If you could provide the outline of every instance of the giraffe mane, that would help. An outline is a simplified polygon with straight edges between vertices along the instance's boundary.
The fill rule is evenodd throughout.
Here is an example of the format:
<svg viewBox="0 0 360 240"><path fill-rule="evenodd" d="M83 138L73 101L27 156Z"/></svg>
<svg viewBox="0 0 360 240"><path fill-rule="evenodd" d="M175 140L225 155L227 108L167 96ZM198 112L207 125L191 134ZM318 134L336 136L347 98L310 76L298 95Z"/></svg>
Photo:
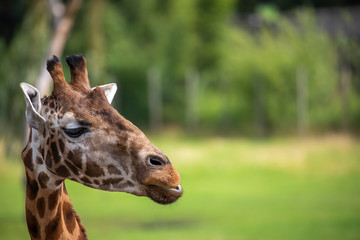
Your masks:
<svg viewBox="0 0 360 240"><path fill-rule="evenodd" d="M73 210L75 217L76 220L80 228L80 230L85 240L88 240L88 238L85 227L82 225L81 220L79 216L75 210Z"/></svg>

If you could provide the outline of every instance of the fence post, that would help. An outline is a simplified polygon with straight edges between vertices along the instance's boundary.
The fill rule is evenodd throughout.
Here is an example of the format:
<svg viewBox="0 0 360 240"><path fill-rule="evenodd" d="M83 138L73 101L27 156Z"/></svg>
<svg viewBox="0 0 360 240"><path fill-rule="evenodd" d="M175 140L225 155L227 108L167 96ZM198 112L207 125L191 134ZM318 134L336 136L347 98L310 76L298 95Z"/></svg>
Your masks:
<svg viewBox="0 0 360 240"><path fill-rule="evenodd" d="M342 111L341 122L343 131L348 131L350 122L350 117L349 119L350 113L350 109L349 96L351 84L351 79L352 75L351 71L348 67L344 66L342 66L340 72L340 89L341 101Z"/></svg>
<svg viewBox="0 0 360 240"><path fill-rule="evenodd" d="M265 125L265 91L264 80L262 76L256 75L254 78L254 110L255 130L255 135L259 137L261 137L265 135L266 128Z"/></svg>
<svg viewBox="0 0 360 240"><path fill-rule="evenodd" d="M307 74L306 69L302 67L298 67L296 74L296 92L297 114L297 122L298 134L301 136L306 134L308 129L308 78Z"/></svg>
<svg viewBox="0 0 360 240"><path fill-rule="evenodd" d="M231 129L230 122L230 116L229 118L230 112L230 106L229 108L230 101L229 80L227 75L223 73L222 72L219 76L219 88L221 100L221 106L222 108L220 112L220 118L219 120L220 128L223 132L227 131Z"/></svg>
<svg viewBox="0 0 360 240"><path fill-rule="evenodd" d="M185 98L186 104L186 125L188 129L189 130L195 130L198 124L198 115L199 83L199 74L196 70L192 69L190 69L186 72L185 81L185 94L186 100Z"/></svg>
<svg viewBox="0 0 360 240"><path fill-rule="evenodd" d="M155 67L151 67L147 72L148 91L149 123L150 129L154 130L158 130L162 128L162 98L161 77L161 73L159 68Z"/></svg>

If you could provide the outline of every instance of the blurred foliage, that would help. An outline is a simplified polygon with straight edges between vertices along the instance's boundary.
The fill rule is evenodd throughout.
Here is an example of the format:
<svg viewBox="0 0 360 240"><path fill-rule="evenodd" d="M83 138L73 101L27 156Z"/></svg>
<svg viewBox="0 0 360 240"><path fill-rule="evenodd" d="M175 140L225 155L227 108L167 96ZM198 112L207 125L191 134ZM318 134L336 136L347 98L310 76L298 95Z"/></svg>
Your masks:
<svg viewBox="0 0 360 240"><path fill-rule="evenodd" d="M236 127L247 126L252 124L254 108L253 101L255 79L261 79L264 88L265 119L269 129L278 130L290 129L296 127L296 72L300 68L307 72L308 80L308 107L309 125L315 128L330 128L339 123L339 99L337 91L338 78L337 63L337 52L334 44L323 31L314 24L314 17L312 12L303 10L296 13L296 18L298 22L297 27L284 17L278 17L276 31L270 27L262 27L254 36L244 30L240 30L236 27L229 29L229 37L223 51L224 55L223 70L228 73L232 99L230 107L231 118ZM244 109L239 108L240 104Z"/></svg>
<svg viewBox="0 0 360 240"><path fill-rule="evenodd" d="M334 7L345 6L358 5L358 2L355 0L329 0L325 1L321 0L294 0L290 1L278 0L266 0L268 1L260 0L255 0L247 1L243 0L239 0L237 1L236 2L236 7L237 11L242 12L252 13L258 6L265 3L269 3L269 2L279 7L279 9L283 11L286 10L293 9L296 7L301 6L305 6L318 8L325 7Z"/></svg>
<svg viewBox="0 0 360 240"><path fill-rule="evenodd" d="M296 131L297 125L297 72L302 71L307 75L307 106L306 119L309 130L319 131L341 129L342 114L339 81L339 69L344 65L352 70L349 103L350 130L358 130L356 123L360 118L359 92L360 88L359 75L360 48L358 42L344 35L329 37L316 23L316 13L310 8L293 10L285 16L277 10L276 4L254 8L255 14L262 20L262 24L254 30L243 24L236 24L233 20L234 13L239 10L239 1L198 0L166 1L155 0L141 1L137 0L107 1L93 0L84 2L76 19L75 24L63 55L82 53L87 58L89 75L92 85L117 82L119 89L113 104L126 117L141 127L148 127L148 95L146 75L149 69L155 67L161 71L162 79L163 118L164 124L184 126L186 121L185 76L189 70L196 70L200 76L197 112L199 130L248 134L254 134L259 113L265 134ZM35 84L42 60L46 54L47 44L51 34L51 21L45 1L36 0L29 4L21 26L8 44L0 37L0 52L2 56L0 67L0 111L1 131L15 133L18 137L22 130L24 104L18 84L23 81ZM65 74L70 75L65 66ZM278 9L285 9L280 4Z"/></svg>

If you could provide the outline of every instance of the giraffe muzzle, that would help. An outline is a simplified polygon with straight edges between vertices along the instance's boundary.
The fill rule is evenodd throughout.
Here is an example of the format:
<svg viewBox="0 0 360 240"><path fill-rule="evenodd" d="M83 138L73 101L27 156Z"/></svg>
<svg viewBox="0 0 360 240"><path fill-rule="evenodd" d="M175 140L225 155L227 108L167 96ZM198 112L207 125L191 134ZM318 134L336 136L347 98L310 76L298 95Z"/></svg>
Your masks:
<svg viewBox="0 0 360 240"><path fill-rule="evenodd" d="M174 202L179 198L182 196L183 192L181 185L176 186L178 187L173 188L169 188L161 186L155 185L147 185L147 196L154 201L160 204L170 204Z"/></svg>

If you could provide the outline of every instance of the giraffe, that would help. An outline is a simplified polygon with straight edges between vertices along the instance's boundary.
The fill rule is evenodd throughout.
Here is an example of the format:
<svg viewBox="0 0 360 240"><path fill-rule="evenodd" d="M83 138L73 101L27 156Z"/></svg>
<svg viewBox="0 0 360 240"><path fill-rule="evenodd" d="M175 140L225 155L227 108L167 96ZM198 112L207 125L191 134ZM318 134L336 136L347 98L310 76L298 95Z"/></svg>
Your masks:
<svg viewBox="0 0 360 240"><path fill-rule="evenodd" d="M20 84L25 96L26 107L25 115L30 128L29 139L22 153L23 162L25 166L26 184L26 194L25 209L27 226L31 239L87 239L86 231L82 225L79 217L73 209L69 196L66 190L64 180L69 179L89 187L102 190L124 192L140 196L145 196L160 204L171 204L181 196L183 191L180 185L180 176L164 153L152 144L142 131L121 115L110 105L117 89L116 84L108 84L90 89L86 64L86 59L81 55L66 56L66 61L70 68L71 81L67 83L64 76L62 66L58 57L54 56L47 63L47 68L53 80L54 86L51 96L41 98L38 89L26 83Z"/></svg>

